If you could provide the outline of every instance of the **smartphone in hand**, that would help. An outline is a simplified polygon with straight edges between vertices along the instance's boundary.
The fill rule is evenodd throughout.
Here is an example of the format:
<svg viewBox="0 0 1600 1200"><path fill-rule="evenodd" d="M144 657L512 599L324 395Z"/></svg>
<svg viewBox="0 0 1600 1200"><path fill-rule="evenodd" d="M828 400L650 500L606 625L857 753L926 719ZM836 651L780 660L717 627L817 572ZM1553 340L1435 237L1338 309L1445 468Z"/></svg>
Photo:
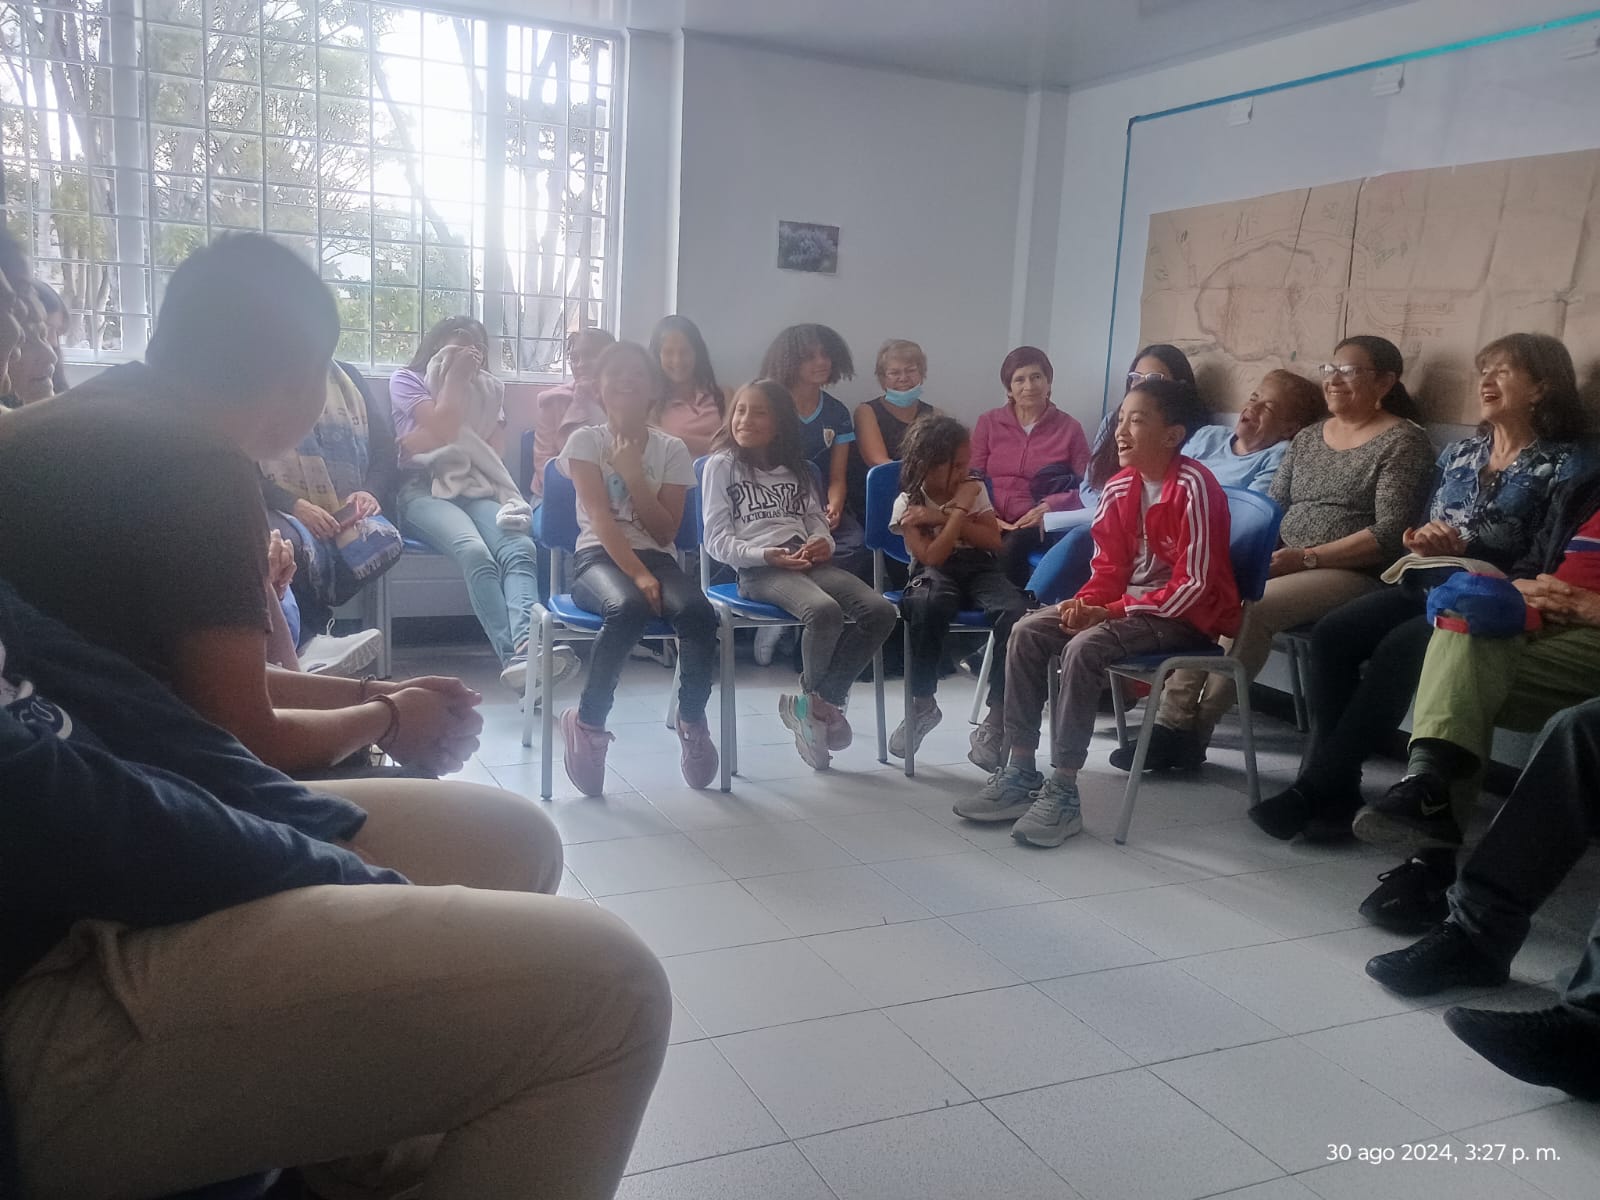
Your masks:
<svg viewBox="0 0 1600 1200"><path fill-rule="evenodd" d="M337 523L341 532L353 526L361 519L355 502L351 501L331 515Z"/></svg>

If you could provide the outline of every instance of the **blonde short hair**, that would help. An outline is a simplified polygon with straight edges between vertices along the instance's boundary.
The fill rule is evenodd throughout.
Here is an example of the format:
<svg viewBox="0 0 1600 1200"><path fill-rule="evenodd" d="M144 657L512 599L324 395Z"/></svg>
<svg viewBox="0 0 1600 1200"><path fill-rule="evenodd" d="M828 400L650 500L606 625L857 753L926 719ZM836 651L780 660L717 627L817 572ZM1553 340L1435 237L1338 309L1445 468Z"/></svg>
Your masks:
<svg viewBox="0 0 1600 1200"><path fill-rule="evenodd" d="M875 374L880 385L884 384L886 368L890 359L904 360L914 364L923 377L927 375L927 359L925 353L919 344L905 339L890 339L885 341L878 351L875 368Z"/></svg>

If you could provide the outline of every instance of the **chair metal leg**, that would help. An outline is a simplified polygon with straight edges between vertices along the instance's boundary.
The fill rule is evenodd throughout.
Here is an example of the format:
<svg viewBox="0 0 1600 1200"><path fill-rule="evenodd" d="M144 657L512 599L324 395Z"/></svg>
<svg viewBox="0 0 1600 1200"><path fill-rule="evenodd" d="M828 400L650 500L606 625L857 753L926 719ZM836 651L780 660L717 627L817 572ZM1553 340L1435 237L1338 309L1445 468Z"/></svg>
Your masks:
<svg viewBox="0 0 1600 1200"><path fill-rule="evenodd" d="M381 678L389 678L392 674L392 634L389 611L389 598L387 573L379 576L363 593L364 620L369 627L378 629L382 636L379 654L376 664L376 674Z"/></svg>
<svg viewBox="0 0 1600 1200"><path fill-rule="evenodd" d="M875 695L877 747L877 758L880 763L888 763L885 703L885 685L883 655L880 648L873 656L873 678Z"/></svg>
<svg viewBox="0 0 1600 1200"><path fill-rule="evenodd" d="M1050 748L1050 759L1052 768L1057 767L1054 731L1056 724L1056 715L1059 693L1059 678L1060 656L1052 656L1047 664L1048 716L1047 729L1051 731L1049 736Z"/></svg>
<svg viewBox="0 0 1600 1200"><path fill-rule="evenodd" d="M1109 677L1119 748L1125 749L1129 743L1126 718L1126 708L1122 677L1111 673ZM1153 696L1146 701L1152 712L1156 706Z"/></svg>
<svg viewBox="0 0 1600 1200"><path fill-rule="evenodd" d="M547 611L541 614L540 633L542 688L542 702L543 739L541 749L541 796L548 802L552 797L553 785L554 701L553 616Z"/></svg>
<svg viewBox="0 0 1600 1200"><path fill-rule="evenodd" d="M992 631L988 636L969 717L969 724L976 725L980 723L984 698L987 691L995 648L994 637Z"/></svg>
<svg viewBox="0 0 1600 1200"><path fill-rule="evenodd" d="M536 707L525 693L523 701L523 722L521 742L523 746L530 748L533 744L533 734L535 722ZM541 605L534 608L534 616L539 617L543 611Z"/></svg>
<svg viewBox="0 0 1600 1200"><path fill-rule="evenodd" d="M734 772L737 749L734 644L733 628L727 611L722 609L721 650L721 683L722 742L720 790L726 793L731 790L731 776Z"/></svg>
<svg viewBox="0 0 1600 1200"><path fill-rule="evenodd" d="M1160 697L1170 672L1162 671L1153 679L1151 694L1148 701L1126 787L1123 808L1114 840L1117 845L1125 845L1140 785ZM1114 684L1118 681L1113 677Z"/></svg>
<svg viewBox="0 0 1600 1200"><path fill-rule="evenodd" d="M670 695L665 718L666 727L676 733L678 722L678 706L679 686L681 671L679 656L674 655L674 672ZM670 645L674 643L668 642L663 644Z"/></svg>
<svg viewBox="0 0 1600 1200"><path fill-rule="evenodd" d="M1304 733L1309 729L1309 720L1303 682L1302 659L1302 642L1297 638L1290 638L1288 643L1292 696L1297 731Z"/></svg>
<svg viewBox="0 0 1600 1200"><path fill-rule="evenodd" d="M906 738L905 743L904 774L909 778L914 776L915 743L913 732L915 705L912 689L911 648L911 634L907 623L904 636L903 707Z"/></svg>
<svg viewBox="0 0 1600 1200"><path fill-rule="evenodd" d="M1241 729L1241 738L1244 755L1249 798L1252 807L1260 803L1261 799L1254 742L1252 708L1249 695L1249 679L1243 664L1236 662L1233 667Z"/></svg>

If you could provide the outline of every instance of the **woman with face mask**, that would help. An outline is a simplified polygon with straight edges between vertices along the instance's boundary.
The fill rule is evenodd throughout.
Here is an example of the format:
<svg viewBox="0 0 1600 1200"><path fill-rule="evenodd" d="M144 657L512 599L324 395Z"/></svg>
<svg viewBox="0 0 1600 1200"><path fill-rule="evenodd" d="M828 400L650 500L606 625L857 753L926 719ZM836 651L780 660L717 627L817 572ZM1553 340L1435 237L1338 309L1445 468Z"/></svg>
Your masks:
<svg viewBox="0 0 1600 1200"><path fill-rule="evenodd" d="M922 399L924 382L927 372L927 358L920 344L904 339L890 339L884 342L877 355L875 374L883 393L877 398L858 405L852 417L857 439L851 446L847 491L847 508L859 518L864 515L866 474L873 467L901 459L901 446L911 426L922 417L939 411Z"/></svg>

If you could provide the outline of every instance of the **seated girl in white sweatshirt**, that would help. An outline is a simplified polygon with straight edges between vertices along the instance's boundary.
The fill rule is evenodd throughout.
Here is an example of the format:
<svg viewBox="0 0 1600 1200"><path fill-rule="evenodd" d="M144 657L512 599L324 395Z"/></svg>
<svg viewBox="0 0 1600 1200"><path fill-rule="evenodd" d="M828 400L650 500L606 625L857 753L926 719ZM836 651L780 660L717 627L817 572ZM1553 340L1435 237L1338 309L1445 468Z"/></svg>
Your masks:
<svg viewBox="0 0 1600 1200"><path fill-rule="evenodd" d="M853 735L843 712L850 687L894 627L898 615L894 606L866 583L832 564L833 542L805 454L799 418L791 394L778 382L763 378L738 390L702 475L705 548L712 558L737 569L740 594L781 607L803 621L801 694L780 696L779 713L803 759L818 770L828 767L832 752L847 748Z"/></svg>

